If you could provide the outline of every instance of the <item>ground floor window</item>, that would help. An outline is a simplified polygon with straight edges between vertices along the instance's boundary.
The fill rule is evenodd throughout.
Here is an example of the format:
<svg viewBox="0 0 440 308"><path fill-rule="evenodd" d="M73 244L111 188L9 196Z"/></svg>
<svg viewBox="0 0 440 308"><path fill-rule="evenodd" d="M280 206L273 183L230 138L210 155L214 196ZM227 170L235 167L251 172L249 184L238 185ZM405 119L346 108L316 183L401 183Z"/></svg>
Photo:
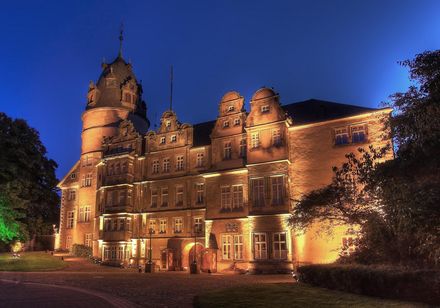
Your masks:
<svg viewBox="0 0 440 308"><path fill-rule="evenodd" d="M232 259L232 254L231 250L232 246L232 236L230 235L222 235L222 256L223 260L228 260Z"/></svg>
<svg viewBox="0 0 440 308"><path fill-rule="evenodd" d="M65 249L70 250L72 242L72 238L70 235L66 237Z"/></svg>
<svg viewBox="0 0 440 308"><path fill-rule="evenodd" d="M124 260L124 246L119 246L117 250L117 260Z"/></svg>
<svg viewBox="0 0 440 308"><path fill-rule="evenodd" d="M85 234L85 246L90 247L92 247L92 233L89 233Z"/></svg>
<svg viewBox="0 0 440 308"><path fill-rule="evenodd" d="M285 232L281 232L279 233L274 233L273 236L273 255L274 259L287 259L287 255L288 251L287 249L286 234Z"/></svg>
<svg viewBox="0 0 440 308"><path fill-rule="evenodd" d="M222 236L222 259L225 260L242 260L243 258L243 236L241 235L231 235L225 234L223 235Z"/></svg>
<svg viewBox="0 0 440 308"><path fill-rule="evenodd" d="M254 259L267 259L267 238L266 233L254 233L253 236L253 245Z"/></svg>
<svg viewBox="0 0 440 308"><path fill-rule="evenodd" d="M237 260L242 260L243 258L243 236L241 235L234 235L234 259Z"/></svg>

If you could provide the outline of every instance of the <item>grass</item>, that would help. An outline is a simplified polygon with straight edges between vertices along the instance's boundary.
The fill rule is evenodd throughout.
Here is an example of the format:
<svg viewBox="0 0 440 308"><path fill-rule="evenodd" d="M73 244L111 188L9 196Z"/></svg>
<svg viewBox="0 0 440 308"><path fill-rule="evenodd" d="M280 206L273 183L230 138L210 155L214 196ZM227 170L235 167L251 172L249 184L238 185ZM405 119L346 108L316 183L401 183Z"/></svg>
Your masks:
<svg viewBox="0 0 440 308"><path fill-rule="evenodd" d="M12 258L12 253L0 253L0 271L20 271L24 272L29 271L49 271L61 269L65 267L65 262L60 259L49 254L44 252L25 252L21 253L21 257L17 259Z"/></svg>
<svg viewBox="0 0 440 308"><path fill-rule="evenodd" d="M426 307L421 304L380 299L314 287L305 284L297 283L284 283L280 284L260 284L235 287L206 293L195 298L195 307L271 307L275 308L282 307Z"/></svg>

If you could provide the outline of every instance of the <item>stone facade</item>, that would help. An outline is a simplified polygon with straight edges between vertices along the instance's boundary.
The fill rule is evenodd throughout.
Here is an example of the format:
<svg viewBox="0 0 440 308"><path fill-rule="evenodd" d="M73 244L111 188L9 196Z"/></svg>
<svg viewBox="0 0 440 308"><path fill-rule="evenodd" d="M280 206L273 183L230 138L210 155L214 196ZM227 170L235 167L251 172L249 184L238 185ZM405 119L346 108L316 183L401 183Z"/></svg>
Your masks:
<svg viewBox="0 0 440 308"><path fill-rule="evenodd" d="M383 120L390 115L390 109L375 109L313 100L281 106L278 94L268 88L259 89L251 99L249 113L244 109L244 99L238 92L228 92L220 101L218 118L214 121L194 125L179 123L176 113L169 109L162 114L160 126L156 131L150 130L141 89L129 65L119 56L113 63L103 65L103 72L96 85L91 82L86 110L83 115L82 150L80 159L59 184L62 194L59 247L69 250L74 243L92 246L94 256L102 258L104 263L142 265L151 258L161 270L187 270L195 260L202 271L248 270L258 272L282 272L290 270L297 263L332 262L341 252L342 242L349 226L337 230L332 238L316 236L314 229L301 236L296 236L287 225L286 220L295 201L311 190L322 187L332 180L332 167L340 165L345 159L345 155L361 146L381 146L391 141L383 137Z"/></svg>

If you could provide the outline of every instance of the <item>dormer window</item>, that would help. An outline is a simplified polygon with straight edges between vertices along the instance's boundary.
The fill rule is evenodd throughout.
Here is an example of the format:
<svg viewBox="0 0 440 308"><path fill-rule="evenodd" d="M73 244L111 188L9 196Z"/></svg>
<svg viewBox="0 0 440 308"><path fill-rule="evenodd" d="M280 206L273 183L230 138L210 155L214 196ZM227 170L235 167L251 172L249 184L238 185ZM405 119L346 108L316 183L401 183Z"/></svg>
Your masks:
<svg viewBox="0 0 440 308"><path fill-rule="evenodd" d="M239 126L241 122L239 118L235 118L237 119L234 119L234 126Z"/></svg>
<svg viewBox="0 0 440 308"><path fill-rule="evenodd" d="M234 109L234 106L231 105L230 107L229 105L227 111L230 112L234 111L235 107Z"/></svg>
<svg viewBox="0 0 440 308"><path fill-rule="evenodd" d="M229 126L229 121L224 121L223 124L223 128L228 128Z"/></svg>
<svg viewBox="0 0 440 308"><path fill-rule="evenodd" d="M167 120L165 124L166 128L169 129L171 128L171 121Z"/></svg>
<svg viewBox="0 0 440 308"><path fill-rule="evenodd" d="M72 173L70 176L70 177L72 180L76 179L76 173Z"/></svg>
<svg viewBox="0 0 440 308"><path fill-rule="evenodd" d="M261 106L261 113L269 113L270 109L269 105L265 105Z"/></svg>
<svg viewBox="0 0 440 308"><path fill-rule="evenodd" d="M165 137L161 137L160 140L160 144L165 144L166 142L166 138Z"/></svg>
<svg viewBox="0 0 440 308"><path fill-rule="evenodd" d="M177 136L176 135L172 135L170 139L170 140L172 143L177 141Z"/></svg>

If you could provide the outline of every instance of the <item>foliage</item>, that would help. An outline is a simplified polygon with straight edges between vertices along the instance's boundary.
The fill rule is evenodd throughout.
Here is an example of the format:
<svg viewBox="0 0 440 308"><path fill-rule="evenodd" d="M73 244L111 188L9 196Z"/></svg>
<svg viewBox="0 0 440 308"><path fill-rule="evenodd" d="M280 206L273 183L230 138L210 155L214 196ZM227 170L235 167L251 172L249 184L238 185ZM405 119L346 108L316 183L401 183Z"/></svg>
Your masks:
<svg viewBox="0 0 440 308"><path fill-rule="evenodd" d="M0 242L6 243L10 243L16 240L22 239L24 233L22 229L23 225L17 220L22 217L20 213L13 208L10 203L4 195L0 195Z"/></svg>
<svg viewBox="0 0 440 308"><path fill-rule="evenodd" d="M298 272L300 281L317 286L365 295L386 298L403 300L424 302L430 304L440 304L440 272L433 270L413 270L391 267L377 267L358 265L342 265L332 264L330 265L310 265L299 267Z"/></svg>
<svg viewBox="0 0 440 308"><path fill-rule="evenodd" d="M16 223L22 226L20 230L20 238L33 237L39 234L47 234L51 229L51 225L57 221L59 198L56 191L57 180L55 175L56 163L52 160L47 158L47 152L40 140L38 132L29 126L24 120L18 119L13 120L4 113L0 113L0 156L0 194L8 201L3 204L4 210L11 214Z"/></svg>
<svg viewBox="0 0 440 308"><path fill-rule="evenodd" d="M328 221L330 227L339 224L359 225L359 246L356 252L350 259L363 263L393 263L436 266L440 266L440 187L440 120L440 75L440 50L417 55L414 60L401 62L410 69L411 77L419 86L411 86L406 93L397 93L391 96L391 101L386 105L393 107L394 113L385 126L385 130L391 129L397 149L395 159L384 161L384 155L388 149L360 148L357 154L350 153L346 157L348 161L338 168L334 168L334 178L330 185L306 195L297 203L290 218L290 222L293 227L303 230L315 222Z"/></svg>
<svg viewBox="0 0 440 308"><path fill-rule="evenodd" d="M77 257L91 257L92 255L92 248L84 245L78 244L73 244L72 249L72 254Z"/></svg>

